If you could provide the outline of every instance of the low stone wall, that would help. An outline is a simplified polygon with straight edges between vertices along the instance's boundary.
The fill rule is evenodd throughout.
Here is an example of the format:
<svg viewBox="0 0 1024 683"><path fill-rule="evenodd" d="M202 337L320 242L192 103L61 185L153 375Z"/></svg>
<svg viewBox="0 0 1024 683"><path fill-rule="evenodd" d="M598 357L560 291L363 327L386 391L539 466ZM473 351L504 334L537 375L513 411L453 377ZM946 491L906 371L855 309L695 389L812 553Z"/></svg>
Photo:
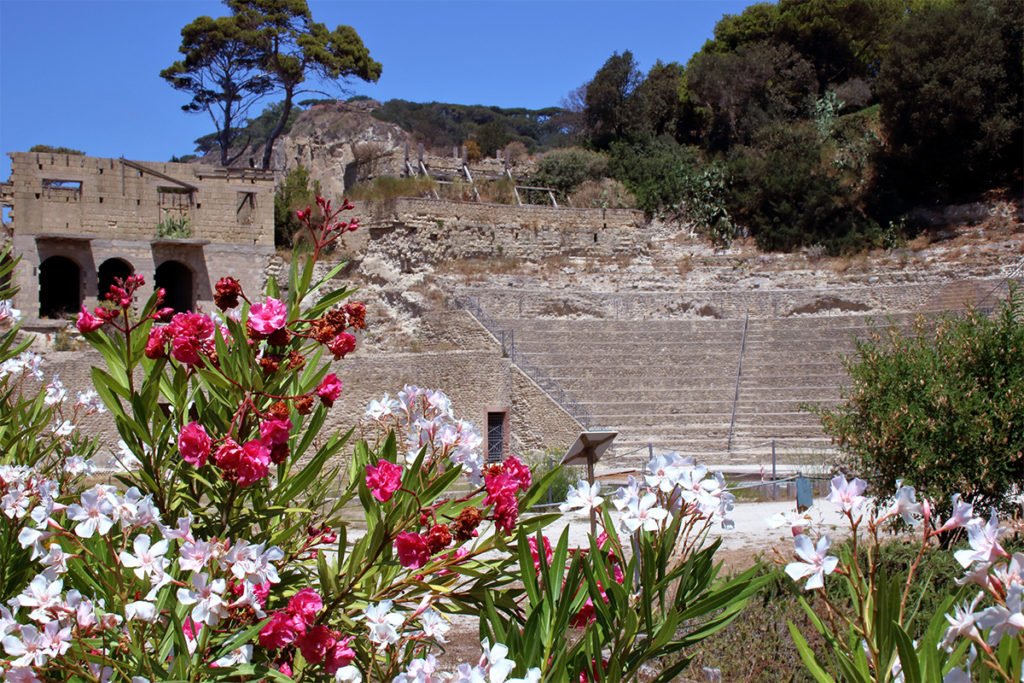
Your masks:
<svg viewBox="0 0 1024 683"><path fill-rule="evenodd" d="M934 283L897 285L872 285L822 289L736 290L677 292L645 292L627 293L573 292L542 290L516 290L485 288L462 288L457 295L476 300L487 313L497 318L584 318L622 320L641 320L711 318L728 319L745 317L782 318L801 316L864 314L882 316L892 313L926 311L931 312L960 308L975 301L1001 282L997 279L972 281L969 288L963 282L940 285ZM942 296L946 288L950 288L950 297Z"/></svg>
<svg viewBox="0 0 1024 683"><path fill-rule="evenodd" d="M439 262L446 259L498 257L534 259L557 255L613 256L645 254L649 248L649 236L643 228L644 218L642 212L623 209L588 209L523 206L424 199L400 199L387 207L378 206L363 213L363 230L354 234L351 247L355 253L383 252L402 262Z"/></svg>

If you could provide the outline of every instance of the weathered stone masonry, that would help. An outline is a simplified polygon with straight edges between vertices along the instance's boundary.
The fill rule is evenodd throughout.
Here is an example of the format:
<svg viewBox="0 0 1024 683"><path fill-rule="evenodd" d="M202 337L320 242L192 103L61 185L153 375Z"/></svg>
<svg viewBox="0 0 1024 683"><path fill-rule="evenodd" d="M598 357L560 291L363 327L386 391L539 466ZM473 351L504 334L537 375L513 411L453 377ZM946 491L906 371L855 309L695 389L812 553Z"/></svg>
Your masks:
<svg viewBox="0 0 1024 683"><path fill-rule="evenodd" d="M234 275L248 291L258 291L264 285L266 266L273 252L273 175L253 169L229 170L200 165L148 162L47 153L11 153L12 173L2 192L5 206L11 207L14 255L21 257L14 282L20 290L14 302L32 325L42 318L57 318L77 310L81 304L94 305L112 277L136 273L168 289L170 305L183 310L211 304L213 284L221 275ZM157 227L162 222L183 227L176 237L160 237Z"/></svg>

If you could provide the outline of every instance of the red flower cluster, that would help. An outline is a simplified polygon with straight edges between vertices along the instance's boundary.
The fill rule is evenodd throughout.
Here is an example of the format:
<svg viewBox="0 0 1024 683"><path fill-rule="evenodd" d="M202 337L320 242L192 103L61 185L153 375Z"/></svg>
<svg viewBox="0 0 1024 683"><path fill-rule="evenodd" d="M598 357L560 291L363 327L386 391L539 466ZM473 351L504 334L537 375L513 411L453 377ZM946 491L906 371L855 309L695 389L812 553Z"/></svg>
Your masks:
<svg viewBox="0 0 1024 683"><path fill-rule="evenodd" d="M315 391L325 406L331 407L335 401L339 398L342 392L342 383L333 372L325 376Z"/></svg>
<svg viewBox="0 0 1024 683"><path fill-rule="evenodd" d="M102 305L95 308L92 315L83 304L76 323L77 329L84 334L96 331L104 325L109 323L124 331L129 328L128 313L136 299L136 293L144 284L144 278L140 275L129 275L126 279L114 278L114 282L104 297L108 305ZM168 309L160 309L154 316L165 315ZM115 321L124 315L123 325L118 325ZM162 293L158 298L158 306L163 298Z"/></svg>
<svg viewBox="0 0 1024 683"><path fill-rule="evenodd" d="M271 458L269 449L257 440L252 440L241 446L231 438L227 438L214 455L214 462L223 472L225 478L236 483L240 486L247 487L265 478L269 473L269 466Z"/></svg>
<svg viewBox="0 0 1024 683"><path fill-rule="evenodd" d="M331 675L354 660L355 654L350 645L352 637L341 638L339 633L322 624L315 624L318 615L323 608L322 598L312 588L304 588L293 596L285 609L275 612L260 631L259 642L262 647L273 650L288 648L293 645L299 649L307 662L314 665L323 662L326 672Z"/></svg>
<svg viewBox="0 0 1024 683"><path fill-rule="evenodd" d="M279 464L285 460L289 454L288 440L292 424L289 419L272 418L261 423L260 428L260 441L270 452L271 461L275 464Z"/></svg>
<svg viewBox="0 0 1024 683"><path fill-rule="evenodd" d="M195 313L179 313L173 316L169 325L162 327L152 327L144 352L148 358L155 359L165 357L167 353L167 345L170 344L170 355L176 360L187 365L199 365L202 361L201 355L209 356L215 351L213 338L215 327L214 322L207 316Z"/></svg>
<svg viewBox="0 0 1024 683"><path fill-rule="evenodd" d="M518 516L518 507L517 492L527 490L531 482L530 469L513 455L499 465L492 466L485 471L485 487L487 494L483 503L489 506L494 505L493 516L497 528L507 533L513 532Z"/></svg>
<svg viewBox="0 0 1024 683"><path fill-rule="evenodd" d="M395 541L396 552L403 567L414 569L426 565L432 555L439 553L450 545L453 539L452 533L446 525L435 524L426 534L403 532L398 535Z"/></svg>
<svg viewBox="0 0 1024 683"><path fill-rule="evenodd" d="M178 438L178 447L183 459L187 462L197 467L201 467L205 465L211 449L212 443L203 426L195 422L191 422L182 429Z"/></svg>
<svg viewBox="0 0 1024 683"><path fill-rule="evenodd" d="M239 302L239 297L243 295L240 283L235 278L229 277L223 277L215 284L214 303L223 311L237 307Z"/></svg>

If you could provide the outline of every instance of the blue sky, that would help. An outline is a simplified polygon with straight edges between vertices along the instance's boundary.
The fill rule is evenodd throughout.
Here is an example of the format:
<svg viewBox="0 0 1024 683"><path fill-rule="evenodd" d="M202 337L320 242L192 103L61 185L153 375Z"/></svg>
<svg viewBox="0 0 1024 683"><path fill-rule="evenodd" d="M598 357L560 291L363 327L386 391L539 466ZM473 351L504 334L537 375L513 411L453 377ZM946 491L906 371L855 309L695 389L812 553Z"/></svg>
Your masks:
<svg viewBox="0 0 1024 683"><path fill-rule="evenodd" d="M382 100L391 98L537 108L559 104L568 92L589 79L614 51L632 50L644 70L657 60L685 62L712 33L713 25L722 15L739 13L749 0L641 0L610 2L591 0L469 0L369 1L311 0L314 19L332 26L342 23L354 26L384 70L379 84L352 83L352 91ZM171 89L157 74L177 58L181 27L199 15L224 15L224 5L206 0L0 0L0 173L0 180L9 177L10 164L5 152L26 150L34 144L68 145L94 155L159 161L192 151L192 140L214 129L206 116L181 112L186 96Z"/></svg>

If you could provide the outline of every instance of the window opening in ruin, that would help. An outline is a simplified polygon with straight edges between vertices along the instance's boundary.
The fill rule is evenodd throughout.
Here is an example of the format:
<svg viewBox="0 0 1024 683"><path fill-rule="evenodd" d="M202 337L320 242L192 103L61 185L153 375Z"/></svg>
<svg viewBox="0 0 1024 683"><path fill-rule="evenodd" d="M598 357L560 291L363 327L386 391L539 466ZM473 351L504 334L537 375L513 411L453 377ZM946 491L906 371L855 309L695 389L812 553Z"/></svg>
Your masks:
<svg viewBox="0 0 1024 683"><path fill-rule="evenodd" d="M256 203L256 192L237 192L236 197L237 201L236 216L237 223L240 225L252 225L254 219Z"/></svg>
<svg viewBox="0 0 1024 683"><path fill-rule="evenodd" d="M63 256L51 256L42 262L39 268L39 318L62 318L77 313L82 303L81 280L81 269L75 261Z"/></svg>
<svg viewBox="0 0 1024 683"><path fill-rule="evenodd" d="M194 309L194 290L192 270L187 266L177 261L169 260L158 266L155 272L155 287L164 288L166 293L163 306L172 308L176 312L186 312Z"/></svg>
<svg viewBox="0 0 1024 683"><path fill-rule="evenodd" d="M177 187L158 187L158 213L157 236L161 238L179 239L192 237L191 210L193 203L193 193L189 189Z"/></svg>
<svg viewBox="0 0 1024 683"><path fill-rule="evenodd" d="M117 277L123 280L132 274L134 270L131 264L124 260L119 258L112 258L103 262L98 269L98 286L97 297L102 301Z"/></svg>
<svg viewBox="0 0 1024 683"><path fill-rule="evenodd" d="M505 429L507 414L506 412L487 412L487 458L488 462L500 462L503 460L505 444Z"/></svg>
<svg viewBox="0 0 1024 683"><path fill-rule="evenodd" d="M48 200L69 202L74 201L79 201L81 196L82 182L80 181L59 179L43 179L42 182L43 197Z"/></svg>

